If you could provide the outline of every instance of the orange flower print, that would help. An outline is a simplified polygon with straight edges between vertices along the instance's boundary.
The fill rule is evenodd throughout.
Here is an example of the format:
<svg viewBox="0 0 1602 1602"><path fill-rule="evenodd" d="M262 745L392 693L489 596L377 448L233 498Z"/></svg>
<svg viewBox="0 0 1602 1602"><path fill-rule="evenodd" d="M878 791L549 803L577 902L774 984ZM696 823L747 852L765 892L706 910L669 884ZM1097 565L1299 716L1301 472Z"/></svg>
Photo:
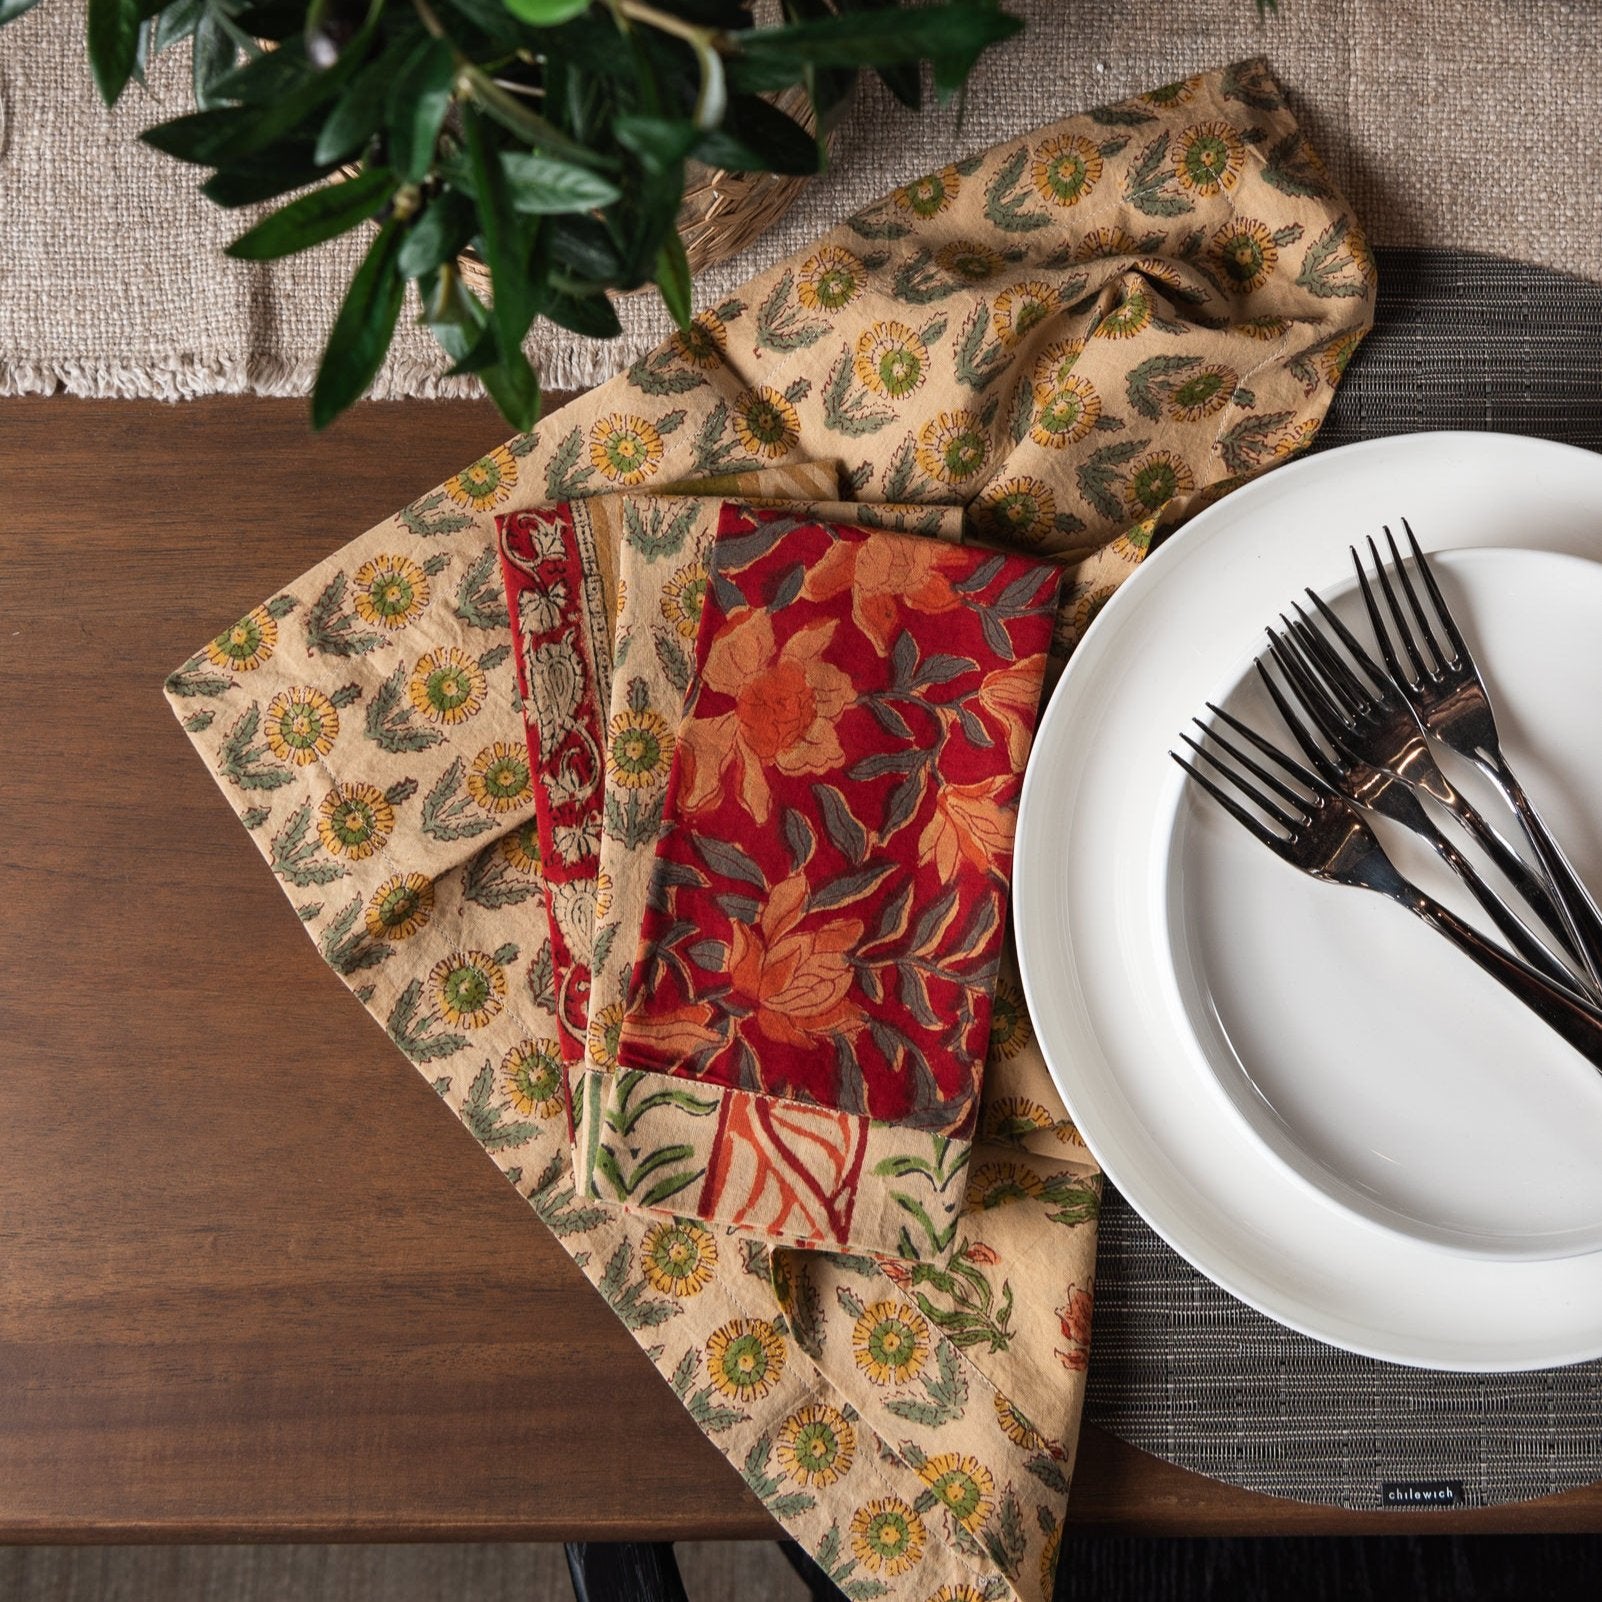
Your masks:
<svg viewBox="0 0 1602 1602"><path fill-rule="evenodd" d="M847 957L863 939L862 921L843 917L808 924L810 906L805 875L796 873L773 888L756 925L733 925L729 977L733 992L750 1009L757 1030L776 1043L805 1048L856 1028L861 1018L853 996L854 974Z"/></svg>
<svg viewBox="0 0 1602 1602"><path fill-rule="evenodd" d="M725 776L732 768L744 805L756 823L767 823L771 810L771 792L762 770L769 765L786 775L825 772L844 763L844 753L833 725L856 696L849 676L822 658L838 626L835 620L821 620L803 627L780 647L775 642L772 614L755 607L711 643L702 674L702 687L734 698L735 709L719 717L691 720L681 743L681 760L686 766L680 804L690 814L720 803L725 787Z"/></svg>
<svg viewBox="0 0 1602 1602"><path fill-rule="evenodd" d="M853 621L884 653L889 651L899 630L898 613L905 606L926 614L938 614L955 608L960 601L944 573L965 564L961 549L927 537L886 537L864 542L837 541L808 574L803 592L809 599L830 600L844 592L850 593Z"/></svg>
<svg viewBox="0 0 1602 1602"><path fill-rule="evenodd" d="M1013 784L1011 775L998 775L975 784L946 784L935 789L936 807L918 843L920 857L933 860L941 878L950 880L962 862L982 872L994 869L997 860L1011 851L1015 822L1015 810L999 800L1002 792Z"/></svg>
<svg viewBox="0 0 1602 1602"><path fill-rule="evenodd" d="M1061 1333L1067 1349L1056 1349L1054 1354L1069 1371L1084 1371L1088 1366L1092 1321L1093 1291L1091 1287L1081 1287L1069 1285L1065 1305L1055 1310L1060 1322Z"/></svg>
<svg viewBox="0 0 1602 1602"><path fill-rule="evenodd" d="M979 707L1003 733L1011 762L1020 772L1023 768L1032 744L1035 716L1039 704L1044 666L1042 656L1037 654L999 667L987 675L975 694Z"/></svg>

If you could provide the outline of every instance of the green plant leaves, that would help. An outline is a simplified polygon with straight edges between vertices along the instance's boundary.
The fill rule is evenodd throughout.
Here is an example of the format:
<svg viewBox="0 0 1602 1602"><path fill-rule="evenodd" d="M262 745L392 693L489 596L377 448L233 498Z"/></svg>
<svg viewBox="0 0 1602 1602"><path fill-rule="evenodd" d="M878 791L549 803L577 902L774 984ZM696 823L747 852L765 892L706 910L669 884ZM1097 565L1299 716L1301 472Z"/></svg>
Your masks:
<svg viewBox="0 0 1602 1602"><path fill-rule="evenodd" d="M139 0L89 0L87 20L87 43L92 73L103 100L107 106L115 105L133 72L138 56L142 17Z"/></svg>
<svg viewBox="0 0 1602 1602"><path fill-rule="evenodd" d="M271 260L304 250L343 233L377 214L396 190L397 178L388 168L368 168L349 180L330 183L272 213L229 245L226 253L239 260Z"/></svg>
<svg viewBox="0 0 1602 1602"><path fill-rule="evenodd" d="M29 11L40 0L0 0L0 26L12 21Z"/></svg>
<svg viewBox="0 0 1602 1602"><path fill-rule="evenodd" d="M238 48L220 13L209 8L200 11L192 29L192 85L197 107L207 109L217 105L216 85L232 73L237 58ZM161 37L158 31L157 50L162 48Z"/></svg>
<svg viewBox="0 0 1602 1602"><path fill-rule="evenodd" d="M694 147L695 158L710 166L742 171L767 171L783 174L812 174L821 170L823 153L816 139L796 121L763 98L742 93L731 98L723 126L702 135Z"/></svg>
<svg viewBox="0 0 1602 1602"><path fill-rule="evenodd" d="M476 219L471 205L463 195L447 190L429 203L421 215L413 220L400 253L398 265L406 278L418 278L454 260L468 244L476 228Z"/></svg>
<svg viewBox="0 0 1602 1602"><path fill-rule="evenodd" d="M657 258L654 277L666 306L680 329L688 329L692 314L692 298L691 275L682 240L676 231L670 231L662 245Z"/></svg>
<svg viewBox="0 0 1602 1602"><path fill-rule="evenodd" d="M541 27L555 26L578 16L588 8L590 0L504 0L506 9L522 20Z"/></svg>
<svg viewBox="0 0 1602 1602"><path fill-rule="evenodd" d="M403 183L421 183L433 164L436 144L450 103L455 70L455 52L447 40L426 38L417 45L394 78L389 91L386 121L389 133L388 152L391 164Z"/></svg>
<svg viewBox="0 0 1602 1602"><path fill-rule="evenodd" d="M390 343L406 286L397 264L401 235L399 223L391 220L379 232L351 283L334 324L315 383L312 399L312 427L320 429L361 396L377 372Z"/></svg>
<svg viewBox="0 0 1602 1602"><path fill-rule="evenodd" d="M612 204L622 197L619 187L598 173L551 157L523 151L510 151L500 154L509 202L516 211L530 215L547 215L590 211Z"/></svg>

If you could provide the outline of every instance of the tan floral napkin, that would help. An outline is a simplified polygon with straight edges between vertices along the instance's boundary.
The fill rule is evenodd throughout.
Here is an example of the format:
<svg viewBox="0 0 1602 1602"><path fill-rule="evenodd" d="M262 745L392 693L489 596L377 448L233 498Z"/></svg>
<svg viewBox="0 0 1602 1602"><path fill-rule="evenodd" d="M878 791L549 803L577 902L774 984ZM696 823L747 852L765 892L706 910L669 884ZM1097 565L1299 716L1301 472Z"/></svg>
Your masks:
<svg viewBox="0 0 1602 1602"><path fill-rule="evenodd" d="M904 1264L769 1249L702 1224L611 1209L575 1195L565 1119L551 950L531 829L531 795L492 525L495 513L783 462L839 459L850 499L966 506L976 531L1070 563L1059 646L1066 649L1164 524L1307 443L1372 312L1373 268L1357 227L1261 63L1211 73L1015 141L911 184L699 318L694 329L361 537L209 642L167 682L174 708L328 961L473 1132L602 1293L700 1425L795 1536L853 1596L952 1602L1048 1592L1060 1538L1086 1365L1098 1179L1067 1126L1004 970L966 1213L944 1261Z"/></svg>

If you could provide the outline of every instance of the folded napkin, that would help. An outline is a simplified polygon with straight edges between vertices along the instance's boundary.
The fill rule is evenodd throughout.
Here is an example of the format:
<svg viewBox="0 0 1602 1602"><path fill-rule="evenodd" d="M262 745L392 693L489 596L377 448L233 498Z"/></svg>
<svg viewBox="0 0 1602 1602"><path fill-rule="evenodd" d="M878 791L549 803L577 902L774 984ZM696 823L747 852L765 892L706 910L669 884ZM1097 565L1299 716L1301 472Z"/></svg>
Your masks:
<svg viewBox="0 0 1602 1602"><path fill-rule="evenodd" d="M727 505L720 525L689 705L677 731L654 879L616 1072L599 1095L600 1137L587 1155L597 1194L721 1222L797 1244L931 1258L947 1251L963 1199L1003 923L1016 799L1056 608L1060 567L1031 560Z"/></svg>
<svg viewBox="0 0 1602 1602"><path fill-rule="evenodd" d="M771 1248L725 1226L603 1205L576 1193L564 1106L564 1031L590 1010L569 995L560 1023L535 802L492 522L496 515L806 460L839 462L848 499L945 507L997 542L1056 555L1066 566L1059 658L1165 525L1308 442L1372 313L1373 271L1361 234L1262 64L1247 63L1060 124L914 182L696 319L695 328L401 511L214 637L167 681L174 709L326 958L484 1146L631 1331L697 1422L779 1519L850 1594L921 1602L1047 1594L1058 1554L1088 1349L1097 1180L1043 1071L1004 952L967 1196L944 1257L918 1262ZM579 628L603 642L617 623L587 603ZM618 706L613 683L594 716Z"/></svg>

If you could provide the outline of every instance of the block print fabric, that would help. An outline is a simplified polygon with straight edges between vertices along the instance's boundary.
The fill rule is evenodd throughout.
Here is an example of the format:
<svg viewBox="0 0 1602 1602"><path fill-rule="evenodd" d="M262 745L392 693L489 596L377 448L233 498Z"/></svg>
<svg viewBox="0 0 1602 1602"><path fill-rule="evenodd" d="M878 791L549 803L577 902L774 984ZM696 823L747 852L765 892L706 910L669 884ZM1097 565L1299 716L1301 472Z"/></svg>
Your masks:
<svg viewBox="0 0 1602 1602"><path fill-rule="evenodd" d="M972 533L1067 565L1056 660L1165 527L1308 443L1372 315L1374 273L1364 239L1262 63L1244 63L1045 128L910 183L714 306L628 371L490 452L213 635L167 682L174 710L320 951L562 1242L705 1432L779 1520L854 1598L922 1602L1045 1596L1058 1558L1088 1350L1097 1176L1071 1138L1003 966L968 1197L939 1259L909 1263L769 1247L724 1227L599 1204L575 1193L566 1123L560 1025L533 794L496 547L495 516L801 461L838 461L847 499L960 511Z"/></svg>
<svg viewBox="0 0 1602 1602"><path fill-rule="evenodd" d="M698 674L678 741L635 980L595 1161L596 1192L612 1200L647 1196L655 1204L795 1242L924 1257L938 1253L960 1208L985 1052L1009 872L1015 806L1055 610L1059 567L908 536L728 508L724 511L698 649Z"/></svg>

